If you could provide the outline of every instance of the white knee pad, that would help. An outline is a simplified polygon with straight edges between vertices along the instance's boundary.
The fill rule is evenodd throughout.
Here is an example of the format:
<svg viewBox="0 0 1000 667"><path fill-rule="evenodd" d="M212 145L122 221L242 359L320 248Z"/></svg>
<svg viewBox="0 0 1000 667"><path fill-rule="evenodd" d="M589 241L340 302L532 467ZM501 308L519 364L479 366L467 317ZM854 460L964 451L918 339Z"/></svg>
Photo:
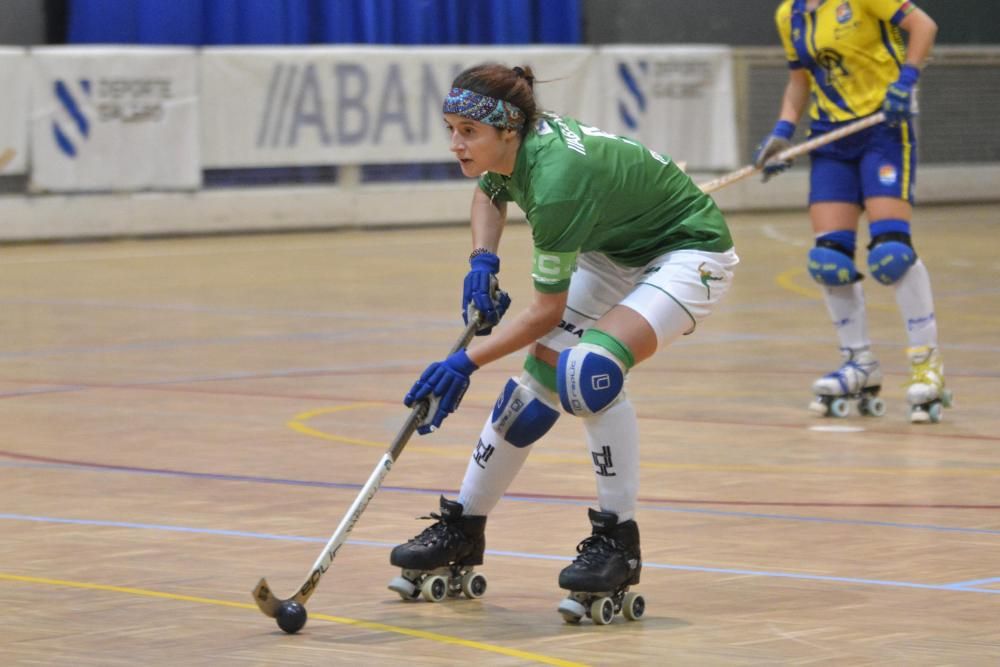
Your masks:
<svg viewBox="0 0 1000 667"><path fill-rule="evenodd" d="M510 378L505 386L494 407L491 419L493 428L500 437L516 447L523 448L535 442L551 429L559 416L559 411L543 398L540 392L534 390L527 381Z"/></svg>
<svg viewBox="0 0 1000 667"><path fill-rule="evenodd" d="M613 405L623 394L626 371L624 364L605 348L587 343L582 343L559 354L556 372L557 387L562 406L567 412L576 416L585 417L599 414Z"/></svg>

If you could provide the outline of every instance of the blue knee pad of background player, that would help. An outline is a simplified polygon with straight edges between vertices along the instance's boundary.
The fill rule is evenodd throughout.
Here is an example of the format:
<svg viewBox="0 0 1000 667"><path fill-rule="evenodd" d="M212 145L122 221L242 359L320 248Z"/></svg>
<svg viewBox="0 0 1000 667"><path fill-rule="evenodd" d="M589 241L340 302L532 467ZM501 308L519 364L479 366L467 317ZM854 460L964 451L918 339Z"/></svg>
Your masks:
<svg viewBox="0 0 1000 667"><path fill-rule="evenodd" d="M497 433L515 447L526 447L544 436L552 427L560 415L559 411L547 405L527 386L512 378L509 379L495 405L492 414L492 424Z"/></svg>
<svg viewBox="0 0 1000 667"><path fill-rule="evenodd" d="M856 232L849 230L842 230L824 234L816 238L816 244L808 253L808 270L813 279L818 283L830 286L836 286L854 283L861 279L861 275L854 266L854 255L856 247Z"/></svg>
<svg viewBox="0 0 1000 667"><path fill-rule="evenodd" d="M915 262L917 258L913 248L908 244L898 241L887 241L876 244L870 251L868 257L869 270L872 276L882 284L889 285L898 282Z"/></svg>
<svg viewBox="0 0 1000 667"><path fill-rule="evenodd" d="M910 240L909 224L906 220L888 219L873 222L870 226L871 242L868 247L868 265L871 275L882 284L889 285L898 282L915 262L917 257Z"/></svg>
<svg viewBox="0 0 1000 667"><path fill-rule="evenodd" d="M563 350L558 359L556 377L558 391L563 408L570 414L584 417L598 414L616 401L624 387L625 372L621 363L608 352L596 346L579 345Z"/></svg>

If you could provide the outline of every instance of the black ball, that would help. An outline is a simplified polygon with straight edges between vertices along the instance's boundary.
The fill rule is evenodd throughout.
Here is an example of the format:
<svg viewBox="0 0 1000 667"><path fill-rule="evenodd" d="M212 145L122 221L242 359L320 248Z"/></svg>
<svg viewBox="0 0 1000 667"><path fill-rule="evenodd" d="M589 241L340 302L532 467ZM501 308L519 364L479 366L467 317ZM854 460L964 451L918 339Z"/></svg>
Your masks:
<svg viewBox="0 0 1000 667"><path fill-rule="evenodd" d="M277 624L283 631L289 634L293 634L299 631L305 624L307 620L307 614L305 609L300 603L293 601L285 601L279 608L276 617Z"/></svg>

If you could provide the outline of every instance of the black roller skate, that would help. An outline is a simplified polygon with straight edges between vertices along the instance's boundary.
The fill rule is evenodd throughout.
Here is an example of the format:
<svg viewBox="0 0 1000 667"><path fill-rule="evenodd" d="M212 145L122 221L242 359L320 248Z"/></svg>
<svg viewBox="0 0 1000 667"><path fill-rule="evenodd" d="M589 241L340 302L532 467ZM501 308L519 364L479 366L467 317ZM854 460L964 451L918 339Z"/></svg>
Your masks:
<svg viewBox="0 0 1000 667"><path fill-rule="evenodd" d="M572 564L561 570L558 586L571 592L560 604L558 610L567 623L576 624L585 616L590 617L596 625L608 625L618 613L630 620L638 620L645 612L645 600L640 594L628 591L629 586L640 582L641 559L638 527L632 519L619 525L616 514L589 509L588 514L592 527L592 534L577 546L578 555Z"/></svg>
<svg viewBox="0 0 1000 667"><path fill-rule="evenodd" d="M814 400L809 406L810 410L822 416L845 417L849 414L849 401L856 400L859 414L878 417L885 415L886 407L884 402L878 395L881 389L882 375L879 364L868 347L856 349L840 348L844 361L839 369L816 380L813 384Z"/></svg>
<svg viewBox="0 0 1000 667"><path fill-rule="evenodd" d="M391 551L390 560L392 565L402 568L402 573L389 583L388 588L398 593L403 600L415 600L420 597L430 602L439 602L447 596L456 597L462 594L471 599L482 597L487 587L486 576L473 571L473 566L482 565L485 543L484 532L486 516L463 516L463 505L440 496L440 515L434 514L421 518L438 520L406 543L397 546Z"/></svg>

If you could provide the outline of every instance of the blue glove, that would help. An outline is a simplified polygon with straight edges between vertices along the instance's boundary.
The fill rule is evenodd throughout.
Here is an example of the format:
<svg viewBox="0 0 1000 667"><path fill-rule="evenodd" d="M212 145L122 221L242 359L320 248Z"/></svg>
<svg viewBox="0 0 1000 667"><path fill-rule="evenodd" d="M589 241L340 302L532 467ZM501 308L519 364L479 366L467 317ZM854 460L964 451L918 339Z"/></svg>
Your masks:
<svg viewBox="0 0 1000 667"><path fill-rule="evenodd" d="M500 261L497 255L489 252L481 252L470 257L470 270L464 279L462 309L463 321L468 325L468 311L470 302L481 315L483 325L477 330L476 335L490 335L493 326L497 324L508 309L511 301L506 292L499 290L496 275L499 271Z"/></svg>
<svg viewBox="0 0 1000 667"><path fill-rule="evenodd" d="M441 426L444 419L457 409L470 383L470 375L479 368L470 359L465 350L459 350L443 361L430 364L404 398L404 405L410 407L422 400L429 400L427 416L417 429L419 434L424 435Z"/></svg>
<svg viewBox="0 0 1000 667"><path fill-rule="evenodd" d="M897 125L910 119L916 112L916 102L913 90L920 76L920 70L915 66L906 64L901 67L899 78L888 87L883 105L883 111L886 116L886 122L890 125Z"/></svg>
<svg viewBox="0 0 1000 667"><path fill-rule="evenodd" d="M779 120L772 131L757 147L752 159L755 167L763 171L763 182L767 182L772 177L784 172L792 165L792 161L774 161L770 159L792 146L791 139L795 134L796 125L786 120Z"/></svg>

